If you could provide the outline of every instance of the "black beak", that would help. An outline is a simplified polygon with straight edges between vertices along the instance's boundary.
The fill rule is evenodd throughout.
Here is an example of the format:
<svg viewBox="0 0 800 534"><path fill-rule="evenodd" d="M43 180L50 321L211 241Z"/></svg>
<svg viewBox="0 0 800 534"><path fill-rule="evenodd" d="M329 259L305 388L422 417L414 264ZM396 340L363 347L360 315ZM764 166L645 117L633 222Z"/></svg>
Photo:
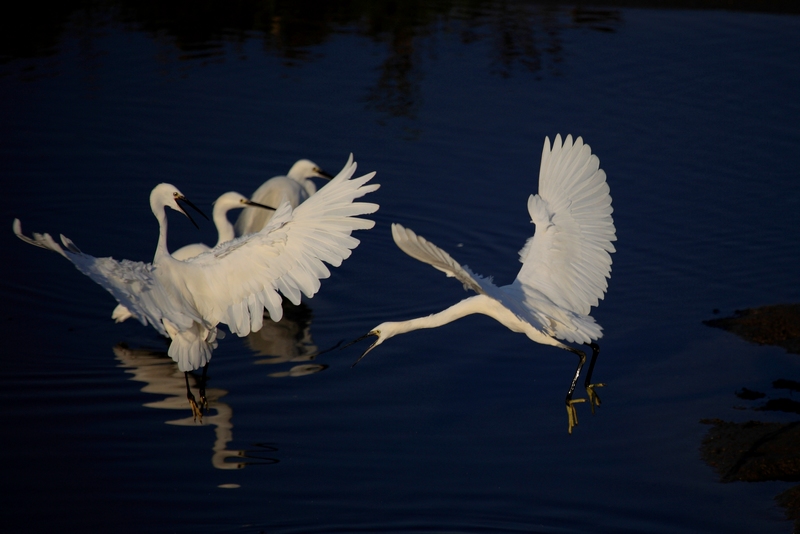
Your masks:
<svg viewBox="0 0 800 534"><path fill-rule="evenodd" d="M335 177L331 175L325 171L319 168L316 169L316 170L320 176L321 177L330 180L334 178Z"/></svg>
<svg viewBox="0 0 800 534"><path fill-rule="evenodd" d="M368 337L372 336L379 337L377 334L371 331L345 345L340 350L348 347ZM358 364L364 357L368 353L377 345L377 339L376 342L371 345L352 365L351 368Z"/></svg>
<svg viewBox="0 0 800 534"><path fill-rule="evenodd" d="M184 196L177 196L174 200L183 202L187 205L195 210L203 216L207 220L209 220L207 216L195 205ZM187 210L183 210L184 213L195 226L195 227L199 229L199 227Z"/></svg>
<svg viewBox="0 0 800 534"><path fill-rule="evenodd" d="M275 211L277 209L272 207L271 207L249 200L244 201L245 205L253 207L257 207L261 208Z"/></svg>

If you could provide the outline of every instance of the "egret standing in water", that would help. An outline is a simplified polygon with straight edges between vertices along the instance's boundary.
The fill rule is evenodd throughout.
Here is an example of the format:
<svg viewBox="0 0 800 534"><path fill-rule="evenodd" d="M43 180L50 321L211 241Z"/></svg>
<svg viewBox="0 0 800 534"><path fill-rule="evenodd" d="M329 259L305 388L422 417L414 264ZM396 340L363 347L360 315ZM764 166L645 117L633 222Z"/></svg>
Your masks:
<svg viewBox="0 0 800 534"><path fill-rule="evenodd" d="M252 207L275 211L275 208L251 201L237 192L226 192L215 201L212 216L218 235L216 246L231 240L235 237L233 224L227 218L227 212L231 210ZM186 260L208 251L212 248L203 243L193 243L182 247L171 254L173 258L180 260ZM133 316L129 310L122 304L118 304L112 313L112 318L117 322L122 322Z"/></svg>
<svg viewBox="0 0 800 534"><path fill-rule="evenodd" d="M393 336L419 329L438 327L470 314L483 314L495 319L514 332L523 333L533 341L571 351L578 356L579 362L566 397L569 433L578 422L574 404L586 399L573 399L573 393L586 358L585 352L559 341L588 344L593 352L584 385L593 411L601 402L594 389L604 384L591 384L591 376L600 347L592 341L602 337L602 329L589 314L591 306L597 306L606 291L612 263L610 255L615 249L612 242L616 240L609 189L604 171L599 168L599 160L579 136L575 141L568 135L564 141L557 134L551 150L549 138L545 139L539 177L539 193L528 198L528 210L536 230L518 254L523 266L512 284L499 287L459 264L447 253L399 224L392 224L392 235L399 248L411 256L457 279L478 294L430 316L399 322L384 322L353 342L372 336L378 337L356 363L371 350Z"/></svg>
<svg viewBox="0 0 800 534"><path fill-rule="evenodd" d="M378 204L353 201L379 188L378 184L367 184L375 172L351 180L356 168L351 155L342 171L310 200L293 210L287 201L282 203L267 226L259 232L226 242L207 252L185 261L172 258L167 248L167 207L189 216L178 202L194 207L174 185L160 184L153 189L150 196L151 208L159 224L159 235L153 263L93 257L83 253L67 237L61 236L62 247L48 234L34 234L32 239L22 235L20 220L14 219L13 230L23 241L57 252L69 260L81 271L107 290L143 324L149 324L171 340L168 353L184 373L206 367L216 346L218 323L224 323L240 337L262 328L264 307L268 310L272 319L278 321L283 316L281 293L294 303L299 305L301 292L310 298L320 289L320 280L331 276L323 261L337 267L360 242L350 235L353 230L373 228L374 222L357 216L376 212ZM189 392L190 403L197 416L197 409Z"/></svg>
<svg viewBox="0 0 800 534"><path fill-rule="evenodd" d="M293 164L286 176L276 176L266 181L250 196L253 201L270 206L277 206L286 199L293 209L317 192L316 184L309 178L315 177L329 179L333 177L311 161L306 159L302 159ZM272 217L272 212L256 210L244 210L239 216L236 222L236 230L239 235L244 235L261 230Z"/></svg>

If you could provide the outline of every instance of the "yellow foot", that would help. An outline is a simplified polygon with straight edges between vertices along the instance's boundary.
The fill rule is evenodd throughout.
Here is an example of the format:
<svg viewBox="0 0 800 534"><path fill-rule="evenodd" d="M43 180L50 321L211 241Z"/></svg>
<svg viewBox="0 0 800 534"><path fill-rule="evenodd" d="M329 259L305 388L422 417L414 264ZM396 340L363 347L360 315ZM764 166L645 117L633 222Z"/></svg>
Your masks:
<svg viewBox="0 0 800 534"><path fill-rule="evenodd" d="M599 407L601 403L601 400L595 390L595 388L605 387L605 383L598 383L586 386L587 395L588 395L592 412L593 414L595 411L595 407Z"/></svg>
<svg viewBox="0 0 800 534"><path fill-rule="evenodd" d="M578 403L585 402L586 399L581 398L579 399L574 399L567 401L566 406L567 411L568 415L568 431L571 435L573 427L578 424L578 420L577 415L574 404Z"/></svg>
<svg viewBox="0 0 800 534"><path fill-rule="evenodd" d="M198 418L201 424L203 421L203 410L198 405L194 397L195 396L187 396L193 416L193 420L197 422ZM201 403L205 405L205 398L201 396Z"/></svg>

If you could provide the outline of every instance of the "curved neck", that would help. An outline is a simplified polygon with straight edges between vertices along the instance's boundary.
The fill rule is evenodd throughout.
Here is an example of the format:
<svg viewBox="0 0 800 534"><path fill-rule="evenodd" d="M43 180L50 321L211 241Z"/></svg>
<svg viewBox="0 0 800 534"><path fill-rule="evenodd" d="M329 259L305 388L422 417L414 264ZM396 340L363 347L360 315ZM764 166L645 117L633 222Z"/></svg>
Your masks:
<svg viewBox="0 0 800 534"><path fill-rule="evenodd" d="M394 332L393 335L405 333L420 329L439 327L471 314L480 313L488 315L486 305L486 300L494 300L482 295L475 295L475 296L465 299L442 311L431 315L410 320L392 323Z"/></svg>
<svg viewBox="0 0 800 534"><path fill-rule="evenodd" d="M233 224L227 219L227 209L223 210L221 209L217 210L215 206L213 214L213 221L216 227L218 234L218 238L217 245L232 240L235 236Z"/></svg>
<svg viewBox="0 0 800 534"><path fill-rule="evenodd" d="M310 196L311 196L316 193L317 189L316 185L313 181L309 179L299 181L308 194Z"/></svg>
<svg viewBox="0 0 800 534"><path fill-rule="evenodd" d="M153 262L154 264L164 257L171 257L167 245L167 220L165 207L161 206L158 208L154 208L153 212L158 221L159 227L159 236Z"/></svg>

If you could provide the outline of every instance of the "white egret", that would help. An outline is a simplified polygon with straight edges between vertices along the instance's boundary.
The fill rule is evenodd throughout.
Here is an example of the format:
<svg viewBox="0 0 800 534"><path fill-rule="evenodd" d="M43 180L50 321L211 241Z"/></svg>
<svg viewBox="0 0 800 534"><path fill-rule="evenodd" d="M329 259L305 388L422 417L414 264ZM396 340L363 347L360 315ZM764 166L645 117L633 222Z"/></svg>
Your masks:
<svg viewBox="0 0 800 534"><path fill-rule="evenodd" d="M212 216L218 235L216 246L231 240L235 237L233 224L227 218L227 212L233 209L240 209L254 207L275 211L275 208L255 202L236 192L226 192L215 201ZM203 243L195 243L184 246L172 253L173 257L179 260L186 260L208 251L212 248ZM112 313L112 318L117 322L122 322L134 316L123 304L118 304Z"/></svg>
<svg viewBox="0 0 800 534"><path fill-rule="evenodd" d="M158 184L150 194L151 208L159 224L159 235L153 263L93 257L83 253L69 239L62 235L63 248L48 234L34 234L32 239L22 235L20 220L14 219L14 233L24 241L59 253L107 290L143 324L149 324L171 340L168 353L184 373L207 366L216 345L218 323L224 323L240 337L261 329L265 307L273 320L279 321L283 313L279 292L298 305L301 293L311 298L319 289L321 280L331 274L324 262L337 267L360 242L350 235L353 230L373 228L374 221L356 217L375 212L378 204L353 201L379 188L378 184L365 185L374 176L374 172L351 179L357 167L351 155L341 172L307 202L293 210L287 201L282 203L268 225L259 232L229 241L186 261L175 259L167 249L167 207L188 215L177 202L187 200L173 184ZM189 393L193 411L197 412Z"/></svg>
<svg viewBox="0 0 800 534"><path fill-rule="evenodd" d="M602 329L589 314L591 306L596 306L605 293L612 263L610 255L615 249L611 242L616 240L610 196L605 173L599 166L599 160L579 136L575 141L568 135L564 141L557 135L551 150L549 138L545 139L539 178L539 193L528 198L528 210L536 230L518 254L523 266L512 284L498 287L488 278L483 278L460 265L447 253L399 224L391 225L394 242L407 254L457 279L478 294L430 316L399 322L384 322L353 342L373 335L378 339L362 354L357 363L371 350L393 336L419 329L438 327L470 314L483 314L493 318L514 332L522 333L535 342L568 350L579 356L579 362L566 397L569 433L578 420L574 404L586 400L571 398L586 358L583 351L558 341L589 344L593 351L585 383L592 410L601 403L594 389L603 385L591 383L591 375L600 347L592 341L602 337Z"/></svg>
<svg viewBox="0 0 800 534"><path fill-rule="evenodd" d="M332 176L308 159L302 159L295 162L285 176L276 176L264 182L251 196L252 201L271 206L276 206L287 199L293 209L317 192L316 184L309 178L317 177L331 180ZM254 210L245 210L239 216L235 225L238 235L244 235L261 230L274 214L268 211Z"/></svg>
<svg viewBox="0 0 800 534"><path fill-rule="evenodd" d="M223 194L215 201L212 213L212 219L215 225L218 235L216 246L235 238L235 232L233 224L228 220L227 215L228 211L235 209L242 209L252 207L264 209L271 215L275 210L279 203L267 205L254 201L236 192L231 191ZM173 257L180 260L185 260L212 249L203 243L195 243L184 246L172 253Z"/></svg>

